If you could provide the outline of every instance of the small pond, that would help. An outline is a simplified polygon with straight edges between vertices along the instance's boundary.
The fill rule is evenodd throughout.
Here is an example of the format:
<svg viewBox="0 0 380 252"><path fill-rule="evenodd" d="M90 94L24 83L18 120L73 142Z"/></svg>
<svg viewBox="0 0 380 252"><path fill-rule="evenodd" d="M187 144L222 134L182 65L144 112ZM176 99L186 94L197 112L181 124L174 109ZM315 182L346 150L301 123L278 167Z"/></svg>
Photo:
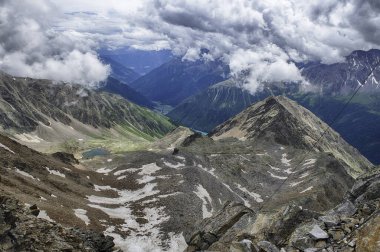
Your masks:
<svg viewBox="0 0 380 252"><path fill-rule="evenodd" d="M107 150L103 148L96 148L92 149L82 153L82 157L85 159L91 159L97 156L106 156L110 154L111 153Z"/></svg>

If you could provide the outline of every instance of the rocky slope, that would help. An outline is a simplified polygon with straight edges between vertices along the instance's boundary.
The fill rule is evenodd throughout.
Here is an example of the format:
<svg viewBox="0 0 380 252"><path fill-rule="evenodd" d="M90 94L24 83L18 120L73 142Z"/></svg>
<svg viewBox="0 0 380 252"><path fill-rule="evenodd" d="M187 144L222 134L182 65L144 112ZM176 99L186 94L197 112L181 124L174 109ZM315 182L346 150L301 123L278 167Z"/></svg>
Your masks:
<svg viewBox="0 0 380 252"><path fill-rule="evenodd" d="M365 167L370 167L370 162L361 156L359 152L348 144L334 131L327 125L309 111L284 96L279 96L275 97L270 97L263 101L255 104L219 126L212 131L209 135L214 139L223 139L231 137L243 140L257 141L257 139L268 138L285 145L289 145L297 148L331 153L337 158L344 162L352 169L347 172L354 176L360 175L363 171L367 171Z"/></svg>
<svg viewBox="0 0 380 252"><path fill-rule="evenodd" d="M109 252L113 251L114 244L111 237L105 237L103 234L91 231L85 231L78 228L70 228L35 217L39 215L39 209L34 205L29 207L25 207L16 200L4 196L0 196L0 223L1 227L0 234L0 250L5 252L8 251L86 251Z"/></svg>
<svg viewBox="0 0 380 252"><path fill-rule="evenodd" d="M72 156L62 153L55 154L59 159L38 153L0 134L0 168L1 172L0 183L0 251L36 251L40 250L49 251L112 251L114 244L111 237L106 237L99 232L85 230L85 226L77 222L82 220L76 215L75 210L85 204L83 197L85 191L92 191L92 186L82 171L74 167L68 160L76 161ZM82 230L73 226L81 226ZM63 226L55 222L61 222Z"/></svg>
<svg viewBox="0 0 380 252"><path fill-rule="evenodd" d="M271 98L247 110L241 123L232 118L231 124L218 127L213 138L196 134L185 128L179 128L158 141L147 150L107 155L83 160L77 165L72 157L62 153L53 157L40 154L5 137L0 137L1 190L6 196L15 198L31 205L36 204L42 213L39 217L52 220L63 225L86 227L99 231L114 238L115 246L125 251L182 251L187 247L186 241L193 246L198 246L192 237L194 232L200 235L199 242L206 241L208 247L220 240L216 251L229 248L231 237L238 242L245 238L255 242L251 236L234 235L253 223L269 228L266 221L290 204L313 213L326 211L335 207L355 183L355 177L367 170L372 170L372 165L359 154L346 146L339 148L332 153L327 152L331 146L324 142L318 148L310 148L311 138L321 131L322 124L303 108L284 98ZM276 137L272 130L299 136L294 140L285 137ZM343 143L339 136L330 129L328 139ZM231 131L245 133L239 139L225 136ZM252 125L248 131L241 131L241 125ZM215 227L212 215L220 213ZM264 128L268 133L258 134L258 128ZM254 237L262 237L268 233L264 231ZM259 124L254 122L261 112ZM287 240L287 233L280 236ZM263 217L257 218L259 210ZM306 119L298 118L301 113ZM360 171L355 166L361 164ZM224 224L225 219L231 220ZM305 134L304 140L300 135Z"/></svg>
<svg viewBox="0 0 380 252"><path fill-rule="evenodd" d="M116 218L119 222L103 222L107 227L105 233L115 238L115 243L127 251L134 249L150 250L159 247L169 251L179 251L184 248L184 237L190 237L194 228L200 227L198 222L211 216L224 207L226 202L236 202L240 209L249 209L244 220L254 221L253 211L276 212L287 205L292 204L315 211L324 211L334 207L342 200L344 195L354 185L354 178L373 167L366 159L346 145L333 153L327 152L326 141L317 148L310 148L308 136L314 136L310 131L320 132L323 125L304 109L293 104L283 107L276 105L277 113L289 115L289 120L284 122L281 116L277 116L270 100L257 110L263 112L260 123L264 125L276 124L281 132L292 132L299 135L305 134L305 144L297 145L303 140L287 142L274 136L269 125L266 129L269 134L259 134L254 139L250 138L250 131L244 132L246 140L233 138L225 138L220 134L219 139L193 134L183 128L175 131L157 142L152 149L160 152L138 152L128 153L115 157L105 157L103 165L96 160L87 160L86 165L103 174L103 180L97 183L99 190L107 195L101 197L94 195L88 197L89 206L103 212L111 218ZM328 137L339 143L345 143L335 132L330 131ZM291 114L306 114L306 123ZM229 225L221 227L220 236L225 232ZM255 119L255 113L250 111L245 114ZM239 125L232 123L230 129L234 128L239 129ZM361 164L361 171L357 170L356 164ZM251 128L253 134L257 133L256 128ZM309 128L304 128L307 121ZM111 162L105 162L111 158Z"/></svg>
<svg viewBox="0 0 380 252"><path fill-rule="evenodd" d="M56 84L47 80L39 80L27 78L18 78L2 73L0 73L0 125L5 132L30 145L51 142L61 142L72 139L83 141L87 139L106 139L111 137L116 138L122 138L127 141L147 141L163 135L173 129L173 125L164 117L129 102L119 96L89 90L77 85L65 84Z"/></svg>
<svg viewBox="0 0 380 252"><path fill-rule="evenodd" d="M204 220L195 228L195 232L187 236L188 252L193 251L206 250L223 252L228 251L250 252L263 251L277 252L284 251L378 251L380 247L378 242L380 237L380 200L379 196L380 188L380 173L359 179L336 207L324 212L319 212L305 209L300 206L291 204L276 212L268 213L254 212L241 204L235 203L228 203L217 213L210 218Z"/></svg>
<svg viewBox="0 0 380 252"><path fill-rule="evenodd" d="M132 88L143 94L152 101L154 101L173 106L177 105L186 98L221 81L225 80L229 72L228 66L219 61L207 61L199 60L194 62L184 61L179 58L175 58L153 70L147 74L130 84Z"/></svg>

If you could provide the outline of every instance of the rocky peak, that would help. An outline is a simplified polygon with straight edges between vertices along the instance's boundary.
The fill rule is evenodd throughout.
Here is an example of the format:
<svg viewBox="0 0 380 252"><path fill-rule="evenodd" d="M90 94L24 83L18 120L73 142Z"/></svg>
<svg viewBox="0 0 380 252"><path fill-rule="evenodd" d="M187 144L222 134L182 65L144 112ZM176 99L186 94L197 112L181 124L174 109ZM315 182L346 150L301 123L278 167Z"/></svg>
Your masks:
<svg viewBox="0 0 380 252"><path fill-rule="evenodd" d="M236 116L217 127L209 135L215 140L219 140L227 138L236 138L242 141L268 142L269 141L290 146L297 149L305 149L313 151L331 153L337 158L344 162L350 167L349 173L355 177L359 175L364 171L371 169L374 166L356 150L342 139L341 136L308 110L291 100L283 96L273 96L251 106Z"/></svg>

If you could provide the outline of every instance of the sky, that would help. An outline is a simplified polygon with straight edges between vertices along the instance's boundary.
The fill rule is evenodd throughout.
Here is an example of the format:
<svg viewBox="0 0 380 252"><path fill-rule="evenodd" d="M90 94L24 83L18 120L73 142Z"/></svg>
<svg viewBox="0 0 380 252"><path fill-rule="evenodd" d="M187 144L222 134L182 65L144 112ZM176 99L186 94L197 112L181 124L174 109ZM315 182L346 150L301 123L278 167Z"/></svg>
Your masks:
<svg viewBox="0 0 380 252"><path fill-rule="evenodd" d="M110 67L102 64L97 57L97 49L102 48L114 49L126 47L144 50L155 50L168 49L185 60L193 61L201 58L205 60L221 59L229 65L233 76L238 76L242 71L250 73L244 85L248 90L255 92L263 82L282 81L304 81L295 63L309 61L320 61L328 64L343 61L345 56L356 50L367 50L373 48L380 48L380 1L374 0L181 0L0 0L0 69L14 75L53 79L59 81L74 82L93 87L106 78L110 72ZM209 54L199 54L202 48L208 48Z"/></svg>

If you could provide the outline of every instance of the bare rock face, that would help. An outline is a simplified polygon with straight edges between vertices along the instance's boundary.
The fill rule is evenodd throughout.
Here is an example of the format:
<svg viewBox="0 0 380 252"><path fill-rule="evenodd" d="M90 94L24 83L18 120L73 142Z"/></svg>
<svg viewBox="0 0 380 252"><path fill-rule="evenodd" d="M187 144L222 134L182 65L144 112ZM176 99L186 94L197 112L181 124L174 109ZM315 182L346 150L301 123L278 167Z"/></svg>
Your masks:
<svg viewBox="0 0 380 252"><path fill-rule="evenodd" d="M30 211L24 207L17 201L8 197L0 196L0 250L3 251L89 251L108 252L113 251L114 244L112 238L96 232L90 231L84 231L77 228L67 228L55 223L40 219L33 215L34 206Z"/></svg>
<svg viewBox="0 0 380 252"><path fill-rule="evenodd" d="M239 203L227 202L224 206L222 210L212 217L204 220L201 222L194 233L185 237L187 242L189 246L187 251L192 251L205 250L218 241L225 236L227 232L235 226L240 221L243 216L248 215L253 215L254 213L252 210Z"/></svg>
<svg viewBox="0 0 380 252"><path fill-rule="evenodd" d="M359 179L342 202L332 209L323 213L314 212L294 205L290 205L267 217L270 221L258 228L258 222L262 222L257 214L252 215L248 214L242 215L238 221L230 221L248 210L228 204L218 213L212 217L203 221L199 226L201 231L197 231L188 241L190 251L209 249L213 251L260 251L264 252L289 251L379 251L380 228L379 224L380 216L380 194L375 195L380 178L379 174ZM222 227L230 227L228 231L223 228L223 235L215 235Z"/></svg>

